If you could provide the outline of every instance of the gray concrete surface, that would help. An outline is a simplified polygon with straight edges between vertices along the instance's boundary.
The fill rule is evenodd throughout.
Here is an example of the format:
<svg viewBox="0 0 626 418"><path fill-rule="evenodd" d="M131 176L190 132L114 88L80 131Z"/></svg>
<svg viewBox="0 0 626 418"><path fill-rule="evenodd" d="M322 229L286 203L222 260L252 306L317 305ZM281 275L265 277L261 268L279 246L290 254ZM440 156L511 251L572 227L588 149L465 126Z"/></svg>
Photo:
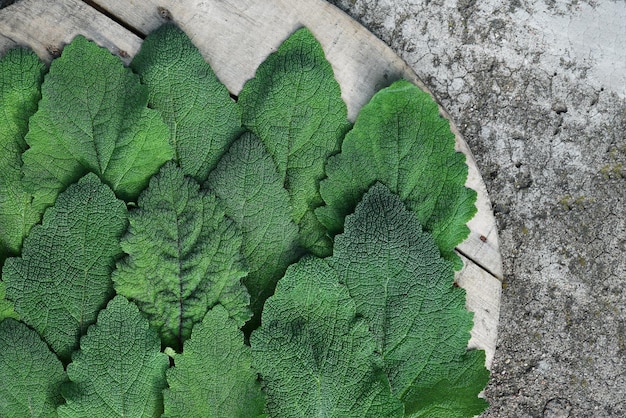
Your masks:
<svg viewBox="0 0 626 418"><path fill-rule="evenodd" d="M626 417L626 190L626 2L622 0L330 0L386 42L414 68L459 125L478 162L493 203L498 222L505 274L498 344L491 380L485 394L492 406L483 417Z"/></svg>

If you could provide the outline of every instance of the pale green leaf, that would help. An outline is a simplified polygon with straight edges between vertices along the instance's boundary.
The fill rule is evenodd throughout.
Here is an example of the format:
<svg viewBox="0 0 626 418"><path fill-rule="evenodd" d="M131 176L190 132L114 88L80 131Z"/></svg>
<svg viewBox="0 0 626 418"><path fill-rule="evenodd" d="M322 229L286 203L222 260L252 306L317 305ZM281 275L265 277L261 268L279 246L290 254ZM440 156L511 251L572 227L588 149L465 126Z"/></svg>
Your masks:
<svg viewBox="0 0 626 418"><path fill-rule="evenodd" d="M148 36L143 43L141 49L130 65L140 75L142 82L148 87L150 107L160 111L169 128L171 141L175 149L177 161L185 174L194 177L198 182L203 182L227 148L242 132L241 123L241 112L224 85L219 81L210 67L185 33L173 24L165 24Z"/></svg>
<svg viewBox="0 0 626 418"><path fill-rule="evenodd" d="M80 339L80 350L72 354L72 361L67 368L67 374L71 382L63 388L62 393L67 403L58 408L59 417L75 418L94 417L102 418L113 417L158 417L163 411L162 391L166 387L165 372L169 365L168 356L160 352L160 342L154 330L150 329L148 322L140 313L136 306L121 296L116 296L98 316L96 324L90 326L86 335Z"/></svg>
<svg viewBox="0 0 626 418"><path fill-rule="evenodd" d="M464 186L468 171L464 154L454 151L455 140L448 121L439 115L438 106L430 96L411 83L401 80L377 93L366 106L361 109L353 129L345 136L340 153L330 158L326 166L327 178L320 183L320 193L326 205L316 210L316 215L333 236L342 231L345 216L352 212L365 191L376 181L380 181L401 197L403 201L417 216L424 228L434 236L441 253L445 258L454 261L457 269L463 265L453 249L470 234L466 224L476 212L475 206L476 192Z"/></svg>
<svg viewBox="0 0 626 418"><path fill-rule="evenodd" d="M28 130L28 119L36 111L45 67L34 52L20 47L8 51L0 60L0 105L2 109L0 115L0 265L7 256L18 254L21 249L22 242L32 226L39 221L41 214L31 207L31 196L25 191L21 182L22 154L27 147L24 137Z"/></svg>
<svg viewBox="0 0 626 418"><path fill-rule="evenodd" d="M206 418L214 417L235 418L239 417L244 418L255 417L263 413L264 405L264 396L257 378L257 373L251 367L251 354L250 347L244 344L244 335L239 329L239 324L228 316L228 312L220 305L216 305L206 315L202 322L194 326L191 338L184 343L183 353L175 355L175 366L167 371L167 381L170 387L164 391L165 417Z"/></svg>
<svg viewBox="0 0 626 418"><path fill-rule="evenodd" d="M87 40L80 35L64 48L61 57L54 60L41 88L42 96L37 112L30 118L29 131L25 138L30 148L23 155L24 184L35 195L33 204L38 210L53 204L58 193L89 171L94 172L124 200L134 200L160 166L172 157L173 153L169 141L169 131L158 112L147 107L147 89L139 83L139 77L123 66L122 62L108 51Z"/></svg>
<svg viewBox="0 0 626 418"><path fill-rule="evenodd" d="M23 418L27 417L48 418L57 416L56 409L63 401L60 391L60 387L67 379L62 363L57 359L37 333L22 323L11 319L0 321L0 416L4 418Z"/></svg>
<svg viewBox="0 0 626 418"><path fill-rule="evenodd" d="M248 263L249 273L244 282L251 296L251 308L255 316L253 328L258 325L264 301L273 293L277 281L283 276L288 265L295 261L300 254L298 246L298 229L291 219L289 208L289 195L284 188L271 157L259 139L251 133L245 133L230 148L210 175L206 186L218 196L224 205L226 215L233 220L242 232L242 251Z"/></svg>
<svg viewBox="0 0 626 418"><path fill-rule="evenodd" d="M334 77L332 67L326 59L321 46L308 29L299 29L257 68L256 77L245 84L239 96L239 103L242 109L243 124L261 139L272 157L285 187L290 194L293 219L302 231L300 235L304 246L319 255L329 255L331 246L326 236L324 228L319 224L312 211L322 203L318 190L320 181L324 175L324 167L327 157L338 151L340 143L350 126L346 106L342 100L340 88Z"/></svg>
<svg viewBox="0 0 626 418"><path fill-rule="evenodd" d="M391 394L388 380L381 370L382 364L376 350L376 345L365 321L358 319L355 305L345 286L340 284L336 273L323 259L307 258L289 267L285 276L277 285L275 295L267 300L264 308L261 327L251 334L251 344L253 355L253 366L260 372L267 397L267 410L271 416L292 417L377 417L402 416L402 404Z"/></svg>
<svg viewBox="0 0 626 418"><path fill-rule="evenodd" d="M112 296L113 288L110 275L115 265L115 259L122 254L119 241L127 225L127 212L123 202L116 199L109 187L101 183L96 174L90 173L59 195L56 204L45 212L42 224L34 226L25 240L22 257L7 259L3 269L3 279L6 285L7 297L15 303L15 310L26 323L37 331L63 361L69 360L70 352L77 348L79 339L89 325L95 321L98 312Z"/></svg>
<svg viewBox="0 0 626 418"><path fill-rule="evenodd" d="M224 211L215 196L200 189L196 181L183 175L182 170L170 161L150 181L149 187L140 195L137 208L129 213L129 230L120 243L127 256L119 262L113 276L116 291L135 302L157 330L165 345L180 349L184 340L189 337L193 324L200 322L209 308L219 303L223 304L234 319L241 325L250 317L248 305L249 297L241 280L247 273L240 250L242 240L240 231L231 220L225 217Z"/></svg>
<svg viewBox="0 0 626 418"><path fill-rule="evenodd" d="M406 208L399 197L393 194L384 185L377 183L366 193L353 214L346 218L345 232L336 237L333 257L328 260L342 283L346 285L356 305L356 311L368 321L376 342L377 352L381 353L393 393L405 402L407 413L419 416L464 417L481 413L488 404L477 397L488 381L489 373L484 366L484 352L468 355L467 348L472 326L472 314L465 309L465 290L454 286L453 264L442 259L432 236L423 231L415 214ZM422 410L447 411L431 415ZM468 372L473 379L458 378Z"/></svg>

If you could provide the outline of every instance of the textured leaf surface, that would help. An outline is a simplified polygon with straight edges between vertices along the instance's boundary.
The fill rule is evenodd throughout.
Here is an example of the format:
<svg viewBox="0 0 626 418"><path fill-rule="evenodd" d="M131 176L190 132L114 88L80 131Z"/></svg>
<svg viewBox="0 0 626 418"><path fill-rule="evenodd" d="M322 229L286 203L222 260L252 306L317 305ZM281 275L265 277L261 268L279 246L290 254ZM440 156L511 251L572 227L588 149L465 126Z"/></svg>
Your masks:
<svg viewBox="0 0 626 418"><path fill-rule="evenodd" d="M407 404L407 413L416 413L420 416L466 417L481 413L487 405L485 401L476 397L488 381L489 374L484 365L484 352L466 354L472 326L472 314L465 309L465 290L454 286L454 274L452 264L442 258L431 235L423 231L414 213L406 209L400 198L383 185L377 182L366 194L353 215L346 217L345 232L335 238L334 255L327 261L337 273L340 281L346 285L356 305L357 313L367 319L376 340L377 351L381 353L393 393ZM424 408L431 411L448 411L431 415L422 413ZM459 378L467 373L471 375L472 379Z"/></svg>
<svg viewBox="0 0 626 418"><path fill-rule="evenodd" d="M184 343L183 353L175 356L175 366L167 371L167 380L170 388L164 391L165 417L207 418L212 417L237 418L247 418L262 415L264 408L264 396L257 378L257 373L251 367L251 347L244 345L244 335L239 329L239 324L228 316L228 312L220 305L217 305L206 314L202 322L194 326L191 338Z"/></svg>
<svg viewBox="0 0 626 418"><path fill-rule="evenodd" d="M0 60L0 102L2 109L0 116L0 265L7 256L19 254L22 242L32 226L39 221L41 214L32 208L29 194L25 191L21 182L22 154L27 147L24 137L28 130L28 119L36 111L45 67L34 52L21 48L9 50Z"/></svg>
<svg viewBox="0 0 626 418"><path fill-rule="evenodd" d="M249 273L244 282L251 296L251 308L256 317L254 322L258 325L264 301L273 293L277 281L283 276L288 265L295 261L299 256L298 243L298 228L292 221L289 209L289 195L285 189L271 157L259 139L251 133L244 133L232 146L220 161L215 170L210 174L207 185L220 199L224 204L226 215L233 220L242 232L242 251L248 263Z"/></svg>
<svg viewBox="0 0 626 418"><path fill-rule="evenodd" d="M402 416L402 405L390 392L389 383L380 368L380 359L375 352L376 346L366 322L357 319L355 305L346 288L340 284L336 273L323 259L307 258L289 267L285 276L278 284L275 295L267 300L264 308L261 327L252 333L251 340L253 355L253 365L261 375L267 397L267 409L271 416L300 417L318 416L331 417L375 417Z"/></svg>
<svg viewBox="0 0 626 418"><path fill-rule="evenodd" d="M36 417L41 418L56 417L56 407L63 402L60 391L60 385L67 379L61 362L57 359L37 333L22 323L11 319L0 321L0 416L7 418L13 418Z"/></svg>
<svg viewBox="0 0 626 418"><path fill-rule="evenodd" d="M340 153L330 158L326 167L327 178L320 183L320 193L327 205L316 210L317 216L332 235L342 232L344 217L352 212L365 191L376 181L382 182L393 192L399 195L408 207L415 212L424 228L433 234L441 253L445 258L455 261L456 269L462 266L460 259L454 253L454 247L465 239L469 233L466 224L476 212L475 206L476 192L464 186L467 176L467 167L464 154L454 151L454 136L450 130L448 121L440 117L437 105L429 95L407 81L398 81L391 86L378 92L360 112L353 128L346 136Z"/></svg>
<svg viewBox="0 0 626 418"><path fill-rule="evenodd" d="M110 275L115 265L115 259L122 254L119 240L127 225L127 215L124 203L116 199L109 187L101 183L96 174L90 173L59 195L56 204L45 212L42 225L36 225L25 240L22 258L7 258L3 271L3 279L7 288L7 297L15 303L15 309L23 321L36 330L64 362L69 360L70 353L78 346L79 339L89 325L95 321L98 312L106 303L113 293Z"/></svg>
<svg viewBox="0 0 626 418"><path fill-rule="evenodd" d="M407 416L425 418L429 418L434 416L444 418L464 418L480 414L488 407L488 403L482 398L476 396L479 390L477 386L485 387L489 379L489 372L484 368L485 360L485 352L481 350L470 350L458 360L449 364L447 371L440 371L444 378L414 398L405 397L405 405Z"/></svg>
<svg viewBox="0 0 626 418"><path fill-rule="evenodd" d="M52 205L58 193L89 171L96 173L123 199L132 201L147 184L149 178L163 163L171 158L173 154L169 141L169 131L158 112L147 108L147 89L139 83L139 77L126 68L119 59L82 36L78 36L64 48L61 57L54 60L42 86L42 97L37 111L31 118L26 141L30 147L23 155L24 182L35 197L33 205L39 209Z"/></svg>
<svg viewBox="0 0 626 418"><path fill-rule="evenodd" d="M331 244L325 237L325 232L311 211L322 203L318 190L320 180L324 175L324 165L328 156L338 151L340 142L349 128L346 106L342 100L340 88L334 77L332 68L326 59L320 44L307 29L300 29L285 41L276 52L268 57L259 67L254 78L245 84L239 96L239 103L242 108L242 118L244 125L261 139L275 162L285 188L290 192L293 218L302 231L303 245L318 254L329 254Z"/></svg>
<svg viewBox="0 0 626 418"><path fill-rule="evenodd" d="M166 24L150 34L143 43L141 49L132 62L131 67L140 75L142 82L148 87L150 107L160 111L169 128L171 141L175 148L176 160L186 175L190 175L198 181L203 182L227 148L241 133L241 111L232 99L226 87L219 81L210 67L185 33L173 24Z"/></svg>
<svg viewBox="0 0 626 418"><path fill-rule="evenodd" d="M73 354L72 361L67 368L67 374L71 382L63 388L62 394L67 403L58 408L59 416L71 418L96 417L157 417L163 412L162 399L162 390L166 387L165 372L169 365L168 356L160 352L160 342L155 332L149 328L148 322L140 313L136 306L121 296L116 296L98 316L97 323L89 327L87 334L80 339L80 351Z"/></svg>
<svg viewBox="0 0 626 418"><path fill-rule="evenodd" d="M19 319L19 315L15 312L14 308L14 304L6 298L6 286L4 282L0 280L0 321L7 318Z"/></svg>
<svg viewBox="0 0 626 418"><path fill-rule="evenodd" d="M118 263L112 278L117 292L136 302L139 307L148 317L152 325L157 328L165 345L180 349L184 340L189 337L193 324L201 321L209 308L218 303L224 305L234 319L241 325L250 317L248 306L249 297L241 280L246 271L240 251L241 233L231 220L227 219L221 206L214 195L199 190L199 186L195 180L184 176L182 170L170 161L151 179L149 187L139 197L138 208L129 213L129 230L120 243L128 256Z"/></svg>

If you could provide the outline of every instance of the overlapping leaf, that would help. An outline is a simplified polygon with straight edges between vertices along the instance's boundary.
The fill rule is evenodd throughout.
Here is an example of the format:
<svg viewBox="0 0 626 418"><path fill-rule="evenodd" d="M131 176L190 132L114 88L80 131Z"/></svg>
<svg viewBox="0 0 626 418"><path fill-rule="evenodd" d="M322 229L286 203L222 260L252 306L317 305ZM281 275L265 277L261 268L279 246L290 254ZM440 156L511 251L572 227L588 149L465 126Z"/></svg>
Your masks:
<svg viewBox="0 0 626 418"><path fill-rule="evenodd" d="M139 307L149 318L151 325L157 328L164 344L180 350L184 340L189 337L193 324L201 321L208 309L219 302L241 326L250 316L248 307L249 297L241 281L247 272L240 251L241 233L231 220L226 218L223 209L214 195L199 190L199 185L191 178L184 176L182 170L170 161L151 179L149 187L140 195L137 209L129 213L129 229L120 244L127 256L119 262L113 276L116 291L137 303Z"/></svg>
<svg viewBox="0 0 626 418"><path fill-rule="evenodd" d="M18 49L0 60L0 151L0 258L19 253L22 239L47 207L42 225L35 226L23 244L23 256L6 260L0 289L0 416L54 416L65 375L46 344L66 363L76 348L67 372L72 381L63 393L68 403L58 408L60 416L160 416L164 406L166 416L260 416L265 402L256 377L260 373L270 416L359 416L465 417L480 413L487 403L476 396L487 382L483 351L466 351L472 320L465 308L464 291L454 287L451 260L460 265L453 248L467 236L466 223L475 211L475 193L464 186L468 171L461 153L455 153L453 136L430 96L403 80L380 92L363 108L352 131L342 140L350 126L337 82L318 42L307 29L299 30L260 66L254 79L245 84L237 106L185 34L170 23L149 36L132 64L139 76L123 66L115 56L78 36L53 63L41 89L42 99L37 107L43 66L33 54ZM242 280L252 293L253 330L263 309L262 325L250 337L251 348L244 345L240 328L250 317L250 300ZM159 351L163 344L184 352L172 355L176 365L166 374L170 387L163 393L168 358ZM130 215L113 193L128 201L140 200ZM288 268L306 249L327 259L307 258ZM102 310L113 294L112 275L116 290L139 306L118 295ZM252 132L241 135L241 123Z"/></svg>
<svg viewBox="0 0 626 418"><path fill-rule="evenodd" d="M19 319L19 315L15 312L14 308L14 304L6 298L6 286L4 282L0 280L0 321L7 318Z"/></svg>
<svg viewBox="0 0 626 418"><path fill-rule="evenodd" d="M241 133L241 111L232 99L226 87L219 81L210 67L185 33L173 24L166 24L150 34L143 43L140 51L132 61L131 66L140 76L142 81L148 88L150 106L160 111L170 130L170 140L175 149L177 161L185 174L194 177L198 182L203 182L227 148Z"/></svg>
<svg viewBox="0 0 626 418"><path fill-rule="evenodd" d="M208 178L207 187L217 195L224 204L226 215L234 221L242 232L242 251L248 263L249 273L244 282L251 296L251 308L255 316L251 328L258 326L264 301L273 293L276 283L283 275L288 265L295 261L299 255L298 242L298 228L292 221L289 209L289 195L282 185L282 181L269 154L259 139L251 133L246 133L232 145Z"/></svg>
<svg viewBox="0 0 626 418"><path fill-rule="evenodd" d="M10 319L0 321L0 416L7 418L19 418L28 417L47 418L56 416L56 408L64 401L61 396L60 387L67 379L62 363L57 359L37 333L23 323Z"/></svg>
<svg viewBox="0 0 626 418"><path fill-rule="evenodd" d="M262 415L264 408L264 396L257 378L257 372L251 368L251 352L249 346L244 345L244 337L237 322L228 316L228 312L220 305L216 305L206 315L202 322L194 326L191 338L184 343L183 353L175 355L175 366L167 371L167 380L169 388L164 391L165 417L207 418L212 417L237 418L248 418Z"/></svg>
<svg viewBox="0 0 626 418"><path fill-rule="evenodd" d="M257 69L256 77L245 84L239 98L244 126L256 134L263 142L276 164L284 186L290 194L293 219L300 228L302 244L316 254L325 255L330 253L331 244L312 211L322 203L318 190L319 181L324 175L324 167L327 157L337 151L341 140L349 128L346 106L342 100L340 88L334 77L332 67L325 58L321 45L307 29L300 29L287 39L274 54L270 55Z"/></svg>
<svg viewBox="0 0 626 418"><path fill-rule="evenodd" d="M119 240L127 225L127 212L124 203L116 198L108 186L102 184L95 174L90 173L59 195L56 204L45 212L42 225L36 225L25 240L22 257L7 259L3 269L3 279L6 285L7 297L14 302L16 311L24 322L36 330L62 360L67 361L71 353L78 345L79 338L95 320L98 312L106 303L114 292L110 276L116 260L122 253Z"/></svg>
<svg viewBox="0 0 626 418"><path fill-rule="evenodd" d="M24 190L21 180L22 154L27 147L24 137L28 130L28 119L36 111L45 67L34 52L21 48L9 50L0 60L0 103L2 107L0 115L0 267L7 256L19 254L22 242L32 226L39 221L41 214L31 206L31 195Z"/></svg>
<svg viewBox="0 0 626 418"><path fill-rule="evenodd" d="M61 57L53 61L41 89L42 97L37 112L30 118L29 131L25 138L30 147L23 155L24 184L34 196L33 205L38 211L53 204L58 193L77 180L87 172L94 172L124 200L133 200L146 185L150 176L173 155L169 140L169 131L158 112L147 107L147 89L139 83L139 77L123 66L119 59L82 36L78 36L64 48Z"/></svg>
<svg viewBox="0 0 626 418"><path fill-rule="evenodd" d="M423 410L442 411L435 416L464 417L482 413L487 403L477 396L487 382L489 373L484 366L484 352L466 353L472 325L472 314L465 309L465 290L454 286L453 264L441 258L432 236L423 231L414 213L405 208L400 198L392 193L383 184L377 183L366 193L353 214L346 218L345 232L336 237L333 256L328 261L356 304L357 313L367 319L376 341L377 352L381 353L393 393L405 403L408 415L431 416ZM473 379L459 378L469 373Z"/></svg>
<svg viewBox="0 0 626 418"><path fill-rule="evenodd" d="M67 368L67 374L71 383L63 387L62 393L67 403L58 408L59 417L75 418L94 417L157 417L163 412L163 403L162 390L166 387L165 372L169 365L168 357L160 351L160 341L154 330L150 329L148 322L140 313L136 306L121 296L116 296L98 316L96 324L90 326L86 335L80 339L80 350L72 355L72 361Z"/></svg>
<svg viewBox="0 0 626 418"><path fill-rule="evenodd" d="M254 365L261 375L267 397L267 410L271 416L300 417L316 416L335 417L377 417L402 416L402 404L391 394L389 384L376 351L376 344L365 321L359 320L354 302L350 297L346 287L340 284L337 274L323 259L305 258L288 269L284 278L278 283L275 295L267 300L264 308L261 327L252 333L251 342Z"/></svg>
<svg viewBox="0 0 626 418"><path fill-rule="evenodd" d="M345 216L352 212L365 191L376 181L380 181L401 197L405 203L416 215L426 230L433 234L442 255L446 258L454 261L456 269L462 266L461 260L454 253L454 248L468 236L469 232L466 224L476 212L475 206L476 192L464 186L468 171L464 154L454 151L454 136L450 130L448 121L440 116L437 105L430 96L411 83L401 80L377 93L366 106L361 109L353 128L346 136L342 145L341 153L329 158L326 168L327 178L320 183L320 193L326 205L315 211L319 219L332 235L342 231Z"/></svg>

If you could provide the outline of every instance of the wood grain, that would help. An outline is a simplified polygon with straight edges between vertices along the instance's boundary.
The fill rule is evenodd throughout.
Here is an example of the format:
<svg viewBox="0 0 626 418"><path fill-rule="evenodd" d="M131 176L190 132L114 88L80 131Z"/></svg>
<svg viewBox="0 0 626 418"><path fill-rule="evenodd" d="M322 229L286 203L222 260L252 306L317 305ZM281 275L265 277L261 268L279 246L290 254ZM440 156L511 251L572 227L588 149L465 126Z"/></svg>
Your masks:
<svg viewBox="0 0 626 418"><path fill-rule="evenodd" d="M381 41L338 9L323 0L239 0L235 1L165 0L92 0L87 3L76 0L58 0L51 2L36 0L23 0L0 11L0 53L15 45L29 46L45 61L49 62L78 33L109 49L127 64L139 49L142 37L171 18L190 36L221 80L233 94L238 94L246 80L253 77L256 67L295 30L302 26L308 27L320 41L333 68L349 112L349 119L354 120L359 110L375 92L401 78L407 79L428 91L412 70ZM456 136L456 148L467 156L469 171L467 185L478 192L477 214L469 224L471 234L457 249L464 259L465 267L456 275L458 283L467 290L467 307L476 314L470 346L486 349L488 367L495 351L501 290L502 266L495 221L485 186L472 154L453 122L451 127ZM444 109L440 108L441 114L450 119Z"/></svg>
<svg viewBox="0 0 626 418"><path fill-rule="evenodd" d="M34 0L22 0L0 11L0 47L4 48L17 45L28 46L45 62L49 62L59 54L63 46L68 43L77 35L82 34L119 56L125 63L129 63L132 56L138 51L142 41L139 37L125 29L80 0L68 0L45 2Z"/></svg>
<svg viewBox="0 0 626 418"><path fill-rule="evenodd" d="M466 258L461 256L464 262L464 266L462 270L456 274L456 281L458 285L466 290L466 307L474 313L474 326L471 332L471 338L468 344L469 348L479 348L485 350L486 358L486 364L491 365L495 354L495 343L497 339L497 331L500 308L500 299L502 286L500 281L480 267ZM493 343L488 344L484 344L488 341Z"/></svg>

